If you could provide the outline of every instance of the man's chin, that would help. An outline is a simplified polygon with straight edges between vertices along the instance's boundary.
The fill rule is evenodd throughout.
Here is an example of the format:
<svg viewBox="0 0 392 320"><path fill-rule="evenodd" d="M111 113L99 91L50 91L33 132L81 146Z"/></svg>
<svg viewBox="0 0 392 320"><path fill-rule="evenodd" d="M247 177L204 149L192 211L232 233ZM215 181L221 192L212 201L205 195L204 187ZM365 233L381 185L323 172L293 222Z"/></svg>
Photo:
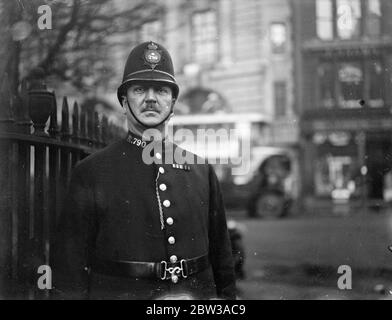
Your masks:
<svg viewBox="0 0 392 320"><path fill-rule="evenodd" d="M147 126L152 127L157 125L160 124L161 120L160 118L152 117L143 117L141 120L141 122Z"/></svg>
<svg viewBox="0 0 392 320"><path fill-rule="evenodd" d="M160 124L160 123L165 119L161 117L164 115L155 111L145 111L139 116L139 120L144 124L147 126L155 126Z"/></svg>

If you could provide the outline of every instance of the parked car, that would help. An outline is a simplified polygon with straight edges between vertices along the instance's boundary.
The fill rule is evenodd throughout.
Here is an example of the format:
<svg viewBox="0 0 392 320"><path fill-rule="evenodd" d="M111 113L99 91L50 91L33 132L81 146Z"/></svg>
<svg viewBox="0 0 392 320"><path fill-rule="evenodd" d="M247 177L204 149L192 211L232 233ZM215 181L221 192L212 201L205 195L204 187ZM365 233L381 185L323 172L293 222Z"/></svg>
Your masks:
<svg viewBox="0 0 392 320"><path fill-rule="evenodd" d="M290 175L292 165L289 155L282 152L269 155L269 156L262 160L250 183L250 194L247 205L247 210L249 218L250 217L277 218L287 216L290 212L293 201L289 184L287 183Z"/></svg>
<svg viewBox="0 0 392 320"><path fill-rule="evenodd" d="M293 165L292 160L294 156L287 149L265 146L261 146L252 148L252 152L247 173L242 175L233 175L231 165L214 164L215 171L219 179L224 201L226 208L230 210L246 210L248 217L282 217L291 213L291 209L294 202L295 184L295 174L292 169Z"/></svg>

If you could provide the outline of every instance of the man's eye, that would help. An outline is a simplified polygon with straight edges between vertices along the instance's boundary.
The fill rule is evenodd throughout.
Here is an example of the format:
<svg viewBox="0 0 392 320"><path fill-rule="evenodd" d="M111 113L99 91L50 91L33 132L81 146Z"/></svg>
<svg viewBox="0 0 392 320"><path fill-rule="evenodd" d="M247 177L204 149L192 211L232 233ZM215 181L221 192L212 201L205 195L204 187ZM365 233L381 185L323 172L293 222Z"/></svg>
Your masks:
<svg viewBox="0 0 392 320"><path fill-rule="evenodd" d="M145 90L141 87L138 87L134 89L134 92L139 93L143 93L144 91Z"/></svg>
<svg viewBox="0 0 392 320"><path fill-rule="evenodd" d="M158 92L162 94L167 94L169 92L167 88L163 87L161 88L159 88Z"/></svg>

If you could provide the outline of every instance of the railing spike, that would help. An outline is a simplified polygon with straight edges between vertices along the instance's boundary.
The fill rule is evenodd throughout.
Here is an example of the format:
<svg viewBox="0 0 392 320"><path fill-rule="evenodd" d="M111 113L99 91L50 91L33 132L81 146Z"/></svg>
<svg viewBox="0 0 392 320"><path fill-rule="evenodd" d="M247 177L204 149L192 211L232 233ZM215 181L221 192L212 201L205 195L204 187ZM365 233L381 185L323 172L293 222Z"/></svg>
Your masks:
<svg viewBox="0 0 392 320"><path fill-rule="evenodd" d="M72 139L74 143L78 143L80 136L80 125L79 106L76 100L74 103L72 115Z"/></svg>
<svg viewBox="0 0 392 320"><path fill-rule="evenodd" d="M86 111L82 108L80 112L80 141L83 142L81 143L86 142L87 136L87 131L86 122L87 118L86 115Z"/></svg>
<svg viewBox="0 0 392 320"><path fill-rule="evenodd" d="M58 124L57 111L58 113L57 106L57 101L55 95L54 98L54 102L53 104L51 113L50 118L49 133L51 137L57 137L59 132Z"/></svg>
<svg viewBox="0 0 392 320"><path fill-rule="evenodd" d="M103 115L102 120L101 138L103 145L106 145L108 142L108 132L109 126L108 119L106 115Z"/></svg>
<svg viewBox="0 0 392 320"><path fill-rule="evenodd" d="M94 132L94 124L93 119L94 121L94 115L92 110L88 109L86 113L87 115L87 137L89 146L93 146Z"/></svg>
<svg viewBox="0 0 392 320"><path fill-rule="evenodd" d="M97 112L95 110L94 112L93 124L94 128L94 138L93 136L94 143L96 147L99 147L99 143L100 135L101 126L99 116Z"/></svg>
<svg viewBox="0 0 392 320"><path fill-rule="evenodd" d="M68 140L70 136L69 117L69 111L68 100L66 96L63 98L62 109L61 129L61 135L63 140Z"/></svg>

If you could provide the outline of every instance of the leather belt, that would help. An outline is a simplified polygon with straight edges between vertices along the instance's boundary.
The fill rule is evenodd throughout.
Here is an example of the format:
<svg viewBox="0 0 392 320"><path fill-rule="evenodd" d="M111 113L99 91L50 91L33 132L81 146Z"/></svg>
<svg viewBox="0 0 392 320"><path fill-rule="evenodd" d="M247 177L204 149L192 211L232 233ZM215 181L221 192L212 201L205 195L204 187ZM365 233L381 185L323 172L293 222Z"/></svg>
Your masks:
<svg viewBox="0 0 392 320"><path fill-rule="evenodd" d="M145 278L166 280L170 279L175 283L178 281L179 277L186 278L190 275L195 274L204 270L209 267L209 262L208 255L201 256L189 259L183 259L175 263L163 261L159 262L147 262L125 261L106 260L97 258L94 258L90 269L94 272L111 276L131 278Z"/></svg>

